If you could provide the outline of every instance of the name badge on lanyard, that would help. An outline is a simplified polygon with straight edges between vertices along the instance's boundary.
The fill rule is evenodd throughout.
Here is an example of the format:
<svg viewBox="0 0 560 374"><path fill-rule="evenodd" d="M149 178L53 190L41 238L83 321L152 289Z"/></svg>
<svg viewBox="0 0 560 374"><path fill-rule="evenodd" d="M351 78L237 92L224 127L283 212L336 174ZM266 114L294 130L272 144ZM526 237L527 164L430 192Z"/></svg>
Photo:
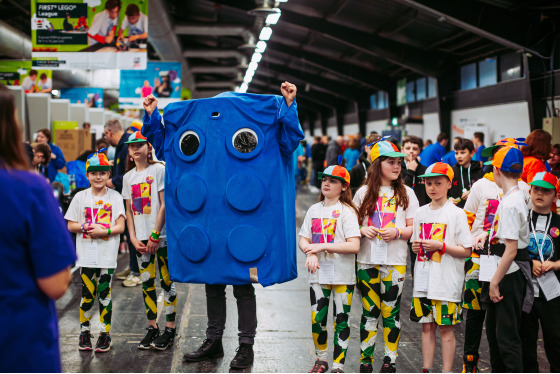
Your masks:
<svg viewBox="0 0 560 374"><path fill-rule="evenodd" d="M320 259L319 262L319 283L322 284L334 284L334 261L329 259Z"/></svg>
<svg viewBox="0 0 560 374"><path fill-rule="evenodd" d="M498 266L498 260L497 256L491 255L480 255L480 262L479 281L490 282L496 271Z"/></svg>
<svg viewBox="0 0 560 374"><path fill-rule="evenodd" d="M420 292L428 292L429 274L429 261L424 261L422 262L417 262L416 269L414 276L414 290Z"/></svg>
<svg viewBox="0 0 560 374"><path fill-rule="evenodd" d="M536 279L547 301L549 301L560 296L560 282L553 271L549 271ZM548 220L544 217L541 216L537 218L537 225L541 230L544 224L543 236L541 245L539 247L537 232L533 223L533 212L531 209L530 218L531 229L535 240L535 244L537 248L541 262L545 262L543 251L544 253L544 248L547 237L546 233L547 233L551 224L552 217L552 213L549 214Z"/></svg>
<svg viewBox="0 0 560 374"><path fill-rule="evenodd" d="M97 267L99 263L99 252L98 245L97 241L88 239L84 241L85 261L85 266L88 267Z"/></svg>
<svg viewBox="0 0 560 374"><path fill-rule="evenodd" d="M371 262L375 264L387 264L387 259L388 249L387 242L381 239L375 238L371 240Z"/></svg>

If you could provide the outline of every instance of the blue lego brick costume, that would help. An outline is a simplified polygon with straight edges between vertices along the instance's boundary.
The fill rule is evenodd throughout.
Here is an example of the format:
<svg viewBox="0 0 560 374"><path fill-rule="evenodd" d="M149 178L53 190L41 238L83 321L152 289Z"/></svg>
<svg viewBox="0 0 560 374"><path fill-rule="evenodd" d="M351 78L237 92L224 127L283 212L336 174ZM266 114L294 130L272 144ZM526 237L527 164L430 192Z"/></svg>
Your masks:
<svg viewBox="0 0 560 374"><path fill-rule="evenodd" d="M171 278L178 282L237 285L250 283L256 274L263 287L297 278L296 253L294 173L292 155L304 135L298 120L296 100L288 108L283 96L246 94L227 92L212 98L178 102L167 105L164 110L163 122L157 109L149 118L145 115L142 133L154 147L158 159L166 161L165 200L168 253Z"/></svg>

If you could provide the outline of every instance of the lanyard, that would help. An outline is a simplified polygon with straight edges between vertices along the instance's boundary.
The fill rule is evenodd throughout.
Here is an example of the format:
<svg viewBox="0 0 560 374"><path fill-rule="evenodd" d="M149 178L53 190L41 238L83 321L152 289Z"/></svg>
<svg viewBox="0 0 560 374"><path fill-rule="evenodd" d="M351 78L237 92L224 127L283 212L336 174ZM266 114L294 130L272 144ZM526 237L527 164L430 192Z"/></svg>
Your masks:
<svg viewBox="0 0 560 374"><path fill-rule="evenodd" d="M90 196L91 206L90 210L91 210L92 223L95 224L96 224L96 220L99 212L99 208L95 215L94 214L94 203L93 194L90 188ZM100 197L104 197L106 195L107 191L107 187L106 186L105 193L105 194ZM95 205L98 205L96 200L95 204L96 203ZM102 201L101 204L103 204Z"/></svg>
<svg viewBox="0 0 560 374"><path fill-rule="evenodd" d="M393 195L389 198L388 196L386 202L386 203L381 206L379 204L379 200L376 204L376 210L378 213L380 221L380 226L383 226L384 219L387 215L386 210L390 203L390 202L394 197L394 192ZM385 195L382 195L381 197L382 201ZM379 227L379 229L383 228L384 227Z"/></svg>
<svg viewBox="0 0 560 374"><path fill-rule="evenodd" d="M423 240L429 240L431 239L436 225L439 221L440 216L447 204L448 204L449 200L447 200L444 205L439 211L435 221L432 224L428 238L423 237ZM426 223L426 217L424 217L424 221L421 226L421 233L424 234L424 230ZM419 255L423 254L425 259L427 259L427 257L422 248L421 251L423 252ZM445 241L445 238L443 238L443 241Z"/></svg>
<svg viewBox="0 0 560 374"><path fill-rule="evenodd" d="M462 170L463 168L464 167L460 166L460 173L461 177L462 187L463 192L466 192L464 183ZM469 189L472 187L471 182L471 176L470 172L471 164L469 164L468 169L468 177Z"/></svg>
<svg viewBox="0 0 560 374"><path fill-rule="evenodd" d="M535 244L537 247L542 264L543 262L544 264L544 259L543 254L544 246L546 239L547 235L545 234L547 233L551 223L552 213L549 214L548 220L546 225L545 226L544 235L541 246L539 247L536 230L532 220L533 216L533 211L531 208L530 215L530 221L531 227L535 240Z"/></svg>
<svg viewBox="0 0 560 374"><path fill-rule="evenodd" d="M491 245L490 244L497 232L495 229L495 222L497 214L497 209L490 229L489 232L489 238L488 236L489 243L487 244ZM500 194L498 192L498 196L499 204L501 204L501 200L505 198L514 190L520 188L516 185L507 191L501 199L499 198Z"/></svg>
<svg viewBox="0 0 560 374"><path fill-rule="evenodd" d="M328 235L327 230L326 231L323 222L323 214L324 202L323 200L323 205L320 211L321 227L321 234L324 240L325 245L326 244L328 243L327 240ZM339 200L335 205L334 208L336 209L340 204L340 210L342 215L342 205ZM327 223L327 229L330 222L330 219ZM332 213L331 216L332 218Z"/></svg>

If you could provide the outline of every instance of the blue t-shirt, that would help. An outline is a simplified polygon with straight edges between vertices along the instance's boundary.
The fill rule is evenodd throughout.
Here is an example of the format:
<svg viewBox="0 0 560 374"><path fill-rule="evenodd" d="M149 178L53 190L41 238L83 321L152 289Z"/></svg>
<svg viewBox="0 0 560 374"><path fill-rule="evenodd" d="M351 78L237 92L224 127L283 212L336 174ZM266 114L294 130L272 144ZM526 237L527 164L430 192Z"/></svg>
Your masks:
<svg viewBox="0 0 560 374"><path fill-rule="evenodd" d="M449 152L442 158L442 162L449 164L451 166L455 166L455 165L457 162L455 156L455 151L453 150Z"/></svg>
<svg viewBox="0 0 560 374"><path fill-rule="evenodd" d="M300 143L297 148L294 152L293 154L294 170L294 175L299 175L298 161L298 157L300 156L304 156L305 154L305 152L303 147Z"/></svg>
<svg viewBox="0 0 560 374"><path fill-rule="evenodd" d="M488 161L488 157L482 157L481 153L486 147L483 145L482 145L478 147L476 152L474 156L472 157L472 161L480 161L484 162Z"/></svg>
<svg viewBox="0 0 560 374"><path fill-rule="evenodd" d="M445 148L440 144L436 142L426 147L419 155L421 164L427 167L436 162L441 162L442 157L446 154Z"/></svg>
<svg viewBox="0 0 560 374"><path fill-rule="evenodd" d="M50 159L48 166L48 177L51 183L54 182L56 177L58 173L58 170L64 168L66 165L66 161L63 154L62 150L57 146L52 143L49 143L50 148L52 153L56 155L56 159Z"/></svg>
<svg viewBox="0 0 560 374"><path fill-rule="evenodd" d="M353 166L355 166L358 159L360 155L360 151L358 150L352 149L348 148L350 149L346 149L343 155L343 157L346 161L346 167L349 172L351 170Z"/></svg>
<svg viewBox="0 0 560 374"><path fill-rule="evenodd" d="M42 177L29 172L0 169L0 193L4 200L0 217L0 257L2 261L2 270L0 274L0 318L4 323L0 337L0 361L4 372L61 372L61 365L59 348L57 312L54 301L42 292L37 283L37 279L51 276L74 264L76 260L75 249L60 209L51 189Z"/></svg>

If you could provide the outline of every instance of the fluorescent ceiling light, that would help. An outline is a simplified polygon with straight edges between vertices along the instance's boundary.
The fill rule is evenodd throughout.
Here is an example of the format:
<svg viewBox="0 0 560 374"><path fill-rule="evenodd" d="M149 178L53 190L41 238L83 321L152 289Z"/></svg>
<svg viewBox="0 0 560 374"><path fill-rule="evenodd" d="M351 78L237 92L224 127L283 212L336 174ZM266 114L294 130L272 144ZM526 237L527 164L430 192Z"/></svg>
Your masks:
<svg viewBox="0 0 560 374"><path fill-rule="evenodd" d="M249 64L249 70L256 70L258 67L258 63L253 61L250 63Z"/></svg>
<svg viewBox="0 0 560 374"><path fill-rule="evenodd" d="M259 36L259 39L262 40L266 41L269 40L272 34L272 29L269 27L263 27Z"/></svg>
<svg viewBox="0 0 560 374"><path fill-rule="evenodd" d="M251 82L252 78L252 76L245 76L244 78L244 82L248 84L249 83Z"/></svg>
<svg viewBox="0 0 560 374"><path fill-rule="evenodd" d="M267 44L266 42L261 40L256 45L255 53L264 53L265 49L266 51Z"/></svg>
<svg viewBox="0 0 560 374"><path fill-rule="evenodd" d="M244 82L244 84L243 82L239 88L239 91L237 92L244 93L246 92L248 88L248 84Z"/></svg>
<svg viewBox="0 0 560 374"><path fill-rule="evenodd" d="M260 62L262 58L262 54L257 52L255 52L252 57L251 60L253 62L259 63Z"/></svg>
<svg viewBox="0 0 560 374"><path fill-rule="evenodd" d="M247 70L246 74L245 75L246 79L247 77L251 77L252 78L254 76L255 72L254 70Z"/></svg>
<svg viewBox="0 0 560 374"><path fill-rule="evenodd" d="M276 14L271 14L267 16L265 23L268 25L275 25L278 21L281 15L282 14L278 13Z"/></svg>

